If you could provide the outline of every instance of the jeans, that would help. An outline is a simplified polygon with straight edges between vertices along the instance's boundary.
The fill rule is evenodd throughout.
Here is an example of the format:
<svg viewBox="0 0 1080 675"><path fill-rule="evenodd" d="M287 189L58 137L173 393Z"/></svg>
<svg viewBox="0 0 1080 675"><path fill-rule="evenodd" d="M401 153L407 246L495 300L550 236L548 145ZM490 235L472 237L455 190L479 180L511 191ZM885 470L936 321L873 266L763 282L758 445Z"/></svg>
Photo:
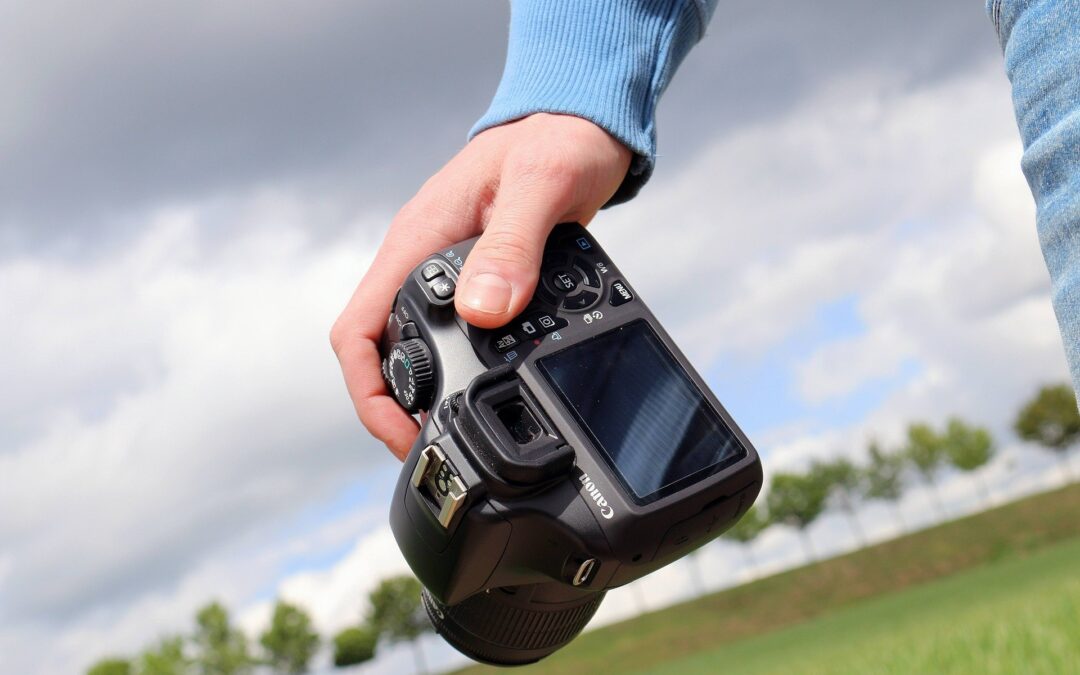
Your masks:
<svg viewBox="0 0 1080 675"><path fill-rule="evenodd" d="M1024 147L1022 167L1036 202L1038 235L1052 283L1052 300L1061 331L1074 386L1080 392L1080 0L987 0L987 11L996 28L1004 54L1006 71L1011 84L1016 116Z"/></svg>

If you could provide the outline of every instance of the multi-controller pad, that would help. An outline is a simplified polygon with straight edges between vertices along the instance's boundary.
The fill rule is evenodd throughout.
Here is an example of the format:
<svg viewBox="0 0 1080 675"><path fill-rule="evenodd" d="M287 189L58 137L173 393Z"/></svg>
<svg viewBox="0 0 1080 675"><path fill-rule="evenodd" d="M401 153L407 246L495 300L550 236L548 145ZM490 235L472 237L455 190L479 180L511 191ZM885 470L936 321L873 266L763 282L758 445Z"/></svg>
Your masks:
<svg viewBox="0 0 1080 675"><path fill-rule="evenodd" d="M560 225L554 229L548 240L534 297L525 310L503 327L488 330L471 326L452 312L459 274L475 240L471 240L436 253L415 269L406 285L413 289L411 303L398 298L388 326L384 350L384 378L400 403L411 412L427 409L438 402L432 399L437 385L428 365L434 358L419 331L411 313L446 312L450 325L456 324L466 334L481 360L490 368L505 362L516 365L544 343L559 347L620 319L619 315L632 311L635 295L613 263L587 233L578 225Z"/></svg>

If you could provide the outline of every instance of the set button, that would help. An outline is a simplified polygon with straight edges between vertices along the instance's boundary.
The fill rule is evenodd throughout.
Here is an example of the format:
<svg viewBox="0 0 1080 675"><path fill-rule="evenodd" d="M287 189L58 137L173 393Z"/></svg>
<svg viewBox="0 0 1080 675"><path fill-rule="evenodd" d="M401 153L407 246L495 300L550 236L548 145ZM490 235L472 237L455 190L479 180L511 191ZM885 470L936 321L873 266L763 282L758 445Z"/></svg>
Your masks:
<svg viewBox="0 0 1080 675"><path fill-rule="evenodd" d="M592 306L596 302L603 291L599 274L579 257L574 259L572 266L559 268L545 275L545 283L540 286L537 296L549 303L561 305L562 308L573 311L580 311Z"/></svg>
<svg viewBox="0 0 1080 675"><path fill-rule="evenodd" d="M575 271L562 271L554 273L551 277L551 282L554 287L561 292L568 293L574 290L579 285L579 278Z"/></svg>

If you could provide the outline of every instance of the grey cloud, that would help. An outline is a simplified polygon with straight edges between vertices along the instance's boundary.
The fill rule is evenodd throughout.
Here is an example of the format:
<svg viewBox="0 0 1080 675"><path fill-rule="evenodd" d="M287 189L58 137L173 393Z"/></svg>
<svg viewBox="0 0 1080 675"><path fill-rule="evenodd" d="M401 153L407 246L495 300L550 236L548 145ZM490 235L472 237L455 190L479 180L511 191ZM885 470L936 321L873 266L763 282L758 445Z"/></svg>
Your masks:
<svg viewBox="0 0 1080 675"><path fill-rule="evenodd" d="M66 340L43 346L35 333L16 333L8 343L14 353L31 355L19 379L53 381L60 405L38 391L30 392L48 412L28 441L0 452L0 564L8 565L0 580L0 619L68 623L105 606L123 604L151 590L165 589L234 540L328 498L344 486L394 462L356 423L325 334L368 257L361 255L363 236L327 249L307 248L298 227L267 231L205 260L179 250L195 223L174 234L165 221L146 234L151 241L94 265L30 276L15 298L5 293L0 304L35 308L34 324L67 335ZM65 392L68 378L110 389L109 377L99 372L64 373L65 352L102 329L123 333L136 325L152 340L103 342L85 355L109 363L122 363L126 357L157 363L136 389L115 394L103 411L89 415L80 407L82 386Z"/></svg>
<svg viewBox="0 0 1080 675"><path fill-rule="evenodd" d="M187 573L219 555L228 541L297 511L390 460L356 424L325 341L326 327L367 260L359 255L329 281L311 271L332 264L301 247L275 267L252 273L248 268L266 252L258 247L215 263L213 250L266 219L242 217L247 199L264 187L302 198L285 224L326 234L310 248L357 250L371 239L337 240L340 229L378 229L381 215L397 207L458 145L494 90L502 60L506 5L490 0L462 2L193 3L156 4L120 2L75 8L49 3L18 3L0 24L0 259L40 248L103 258L59 276L51 267L34 283L0 275L6 299L19 281L25 306L40 309L40 333L60 325L69 344L42 345L38 329L0 334L5 353L32 354L13 373L34 385L0 400L11 405L0 420L27 420L0 435L0 532L8 562L0 555L3 620L30 619L74 632L103 607L121 615L155 592L165 594ZM771 0L723 5L706 40L690 57L660 108L660 169L641 200L601 219L619 258L673 328L696 337L683 281L705 266L720 267L712 288L738 290L749 254L761 265L813 239L949 209L968 197L970 161L936 162L938 155L974 154L984 139L1009 133L1004 90L984 83L985 64L1001 57L978 3L785 2ZM887 145L873 119L846 137L847 167L836 171L803 136L815 127L796 114L820 114L816 127L827 142L844 133L847 118L812 100L834 81L863 72L902 91L876 98L888 105L905 103L907 89L939 96L987 92L1001 108L965 128L952 147L938 145L942 131L965 120L936 120L914 153ZM204 240L176 272L114 279L105 271L146 257L130 241L152 228L146 214L172 205L192 209ZM215 357L223 360L183 391L169 391L161 381L196 370ZM224 323L253 302L260 306L249 319L266 342ZM96 365L71 372L48 360L69 350ZM110 436L112 419L152 426L131 438ZM270 325L266 320L290 311L316 326ZM76 439L48 435L55 419L76 425ZM673 264L649 267L640 253L643 243ZM655 226L692 220L682 241ZM175 291L207 274L221 276L189 295ZM720 342L716 313L697 344ZM787 308L778 303L744 309L737 318ZM980 73L976 87L950 88L974 68ZM248 377L266 378L255 393L241 386ZM204 314L197 309L228 294L229 301ZM740 136L745 126L793 118ZM120 410L134 399L148 406L140 411ZM615 227L628 227L633 237L615 238ZM142 481L142 493L129 494L130 480ZM215 328L206 334L186 332L205 323Z"/></svg>
<svg viewBox="0 0 1080 675"><path fill-rule="evenodd" d="M465 130L484 109L501 69L507 9L499 2L188 3L31 3L0 27L0 83L8 109L0 119L0 227L9 249L73 234L83 243L118 223L117 216L166 203L228 195L260 184L305 182L316 194L328 184L349 207L401 201L463 141Z"/></svg>
<svg viewBox="0 0 1080 675"><path fill-rule="evenodd" d="M899 3L832 0L825 2L795 2L776 0L734 2L722 0L706 37L690 54L659 107L660 160L656 176L661 181L670 176L677 161L692 156L702 147L701 135L722 135L730 130L785 114L802 98L814 95L817 89L841 72L880 71L895 73L903 86L924 86L954 76L988 60L1002 58L991 25L978 2L941 2L937 0L913 0ZM676 161L665 162L664 154Z"/></svg>
<svg viewBox="0 0 1080 675"><path fill-rule="evenodd" d="M507 11L505 3L475 0L469 2L261 3L112 3L81 6L52 2L23 4L0 29L0 86L9 105L0 117L0 254L44 246L72 253L137 232L139 211L166 203L233 195L263 185L294 185L319 201L337 206L336 214L310 227L325 230L344 228L348 213L370 206L392 211L462 143L466 129L485 107L497 80L503 57ZM939 77L995 55L997 45L977 3L869 3L845 0L823 3L770 2L723 3L703 44L691 55L661 107L661 178L710 136L783 111L838 70L888 66L913 79Z"/></svg>

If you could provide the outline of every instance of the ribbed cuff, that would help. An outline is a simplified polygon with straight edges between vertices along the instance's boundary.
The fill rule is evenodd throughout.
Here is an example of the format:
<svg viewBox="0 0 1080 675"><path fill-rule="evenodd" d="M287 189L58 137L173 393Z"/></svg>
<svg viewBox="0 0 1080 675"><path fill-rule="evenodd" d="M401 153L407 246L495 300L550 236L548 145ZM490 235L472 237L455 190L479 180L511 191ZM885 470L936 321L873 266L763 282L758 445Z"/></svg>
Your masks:
<svg viewBox="0 0 1080 675"><path fill-rule="evenodd" d="M660 96L686 54L702 35L709 11L705 4L689 0L513 0L508 51L503 77L490 107L469 133L469 139L486 129L539 112L571 114L592 121L627 146L636 155L626 178L608 206L633 198L652 174L656 153L655 109Z"/></svg>

